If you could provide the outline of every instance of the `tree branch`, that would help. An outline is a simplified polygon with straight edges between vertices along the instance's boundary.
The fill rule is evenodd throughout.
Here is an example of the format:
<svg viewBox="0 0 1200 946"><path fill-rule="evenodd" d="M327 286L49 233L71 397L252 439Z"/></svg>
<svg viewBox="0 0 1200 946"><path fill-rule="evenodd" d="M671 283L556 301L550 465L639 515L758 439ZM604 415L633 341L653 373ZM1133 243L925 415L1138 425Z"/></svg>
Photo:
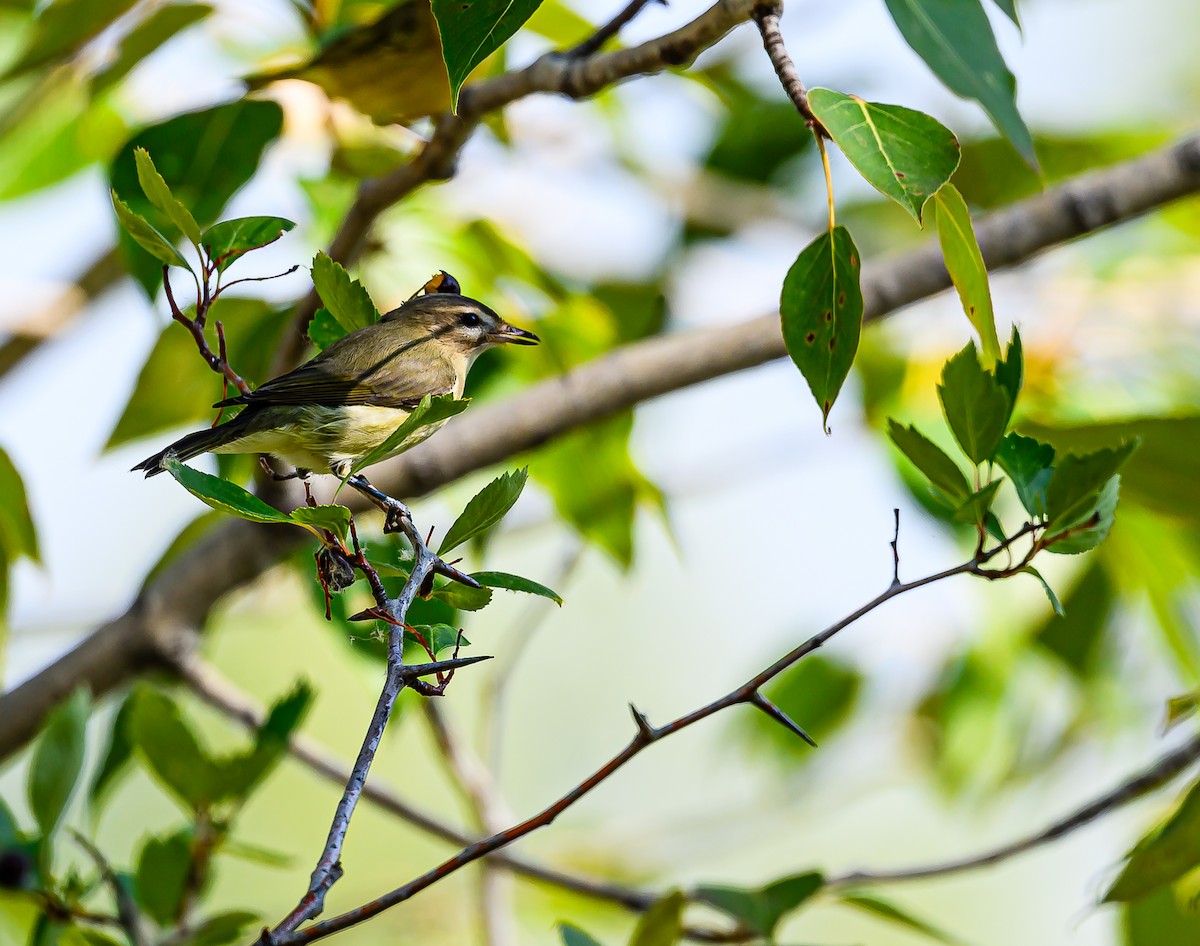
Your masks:
<svg viewBox="0 0 1200 946"><path fill-rule="evenodd" d="M436 437L380 468L383 487L390 494L417 497L464 475L662 394L784 356L777 316L772 314L735 325L680 332L624 346L555 380L543 382L510 399L466 412ZM192 545L145 587L128 612L98 629L78 646L0 699L0 760L7 757L34 737L49 710L83 684L99 696L145 669L171 666L173 656L191 649L215 601L250 582L304 541L298 530L236 522L225 523ZM1151 154L1087 174L979 220L976 231L989 270L1014 265L1047 248L1139 215L1200 190L1200 136L1191 136ZM950 287L936 242L865 267L862 280L866 317L871 321Z"/></svg>

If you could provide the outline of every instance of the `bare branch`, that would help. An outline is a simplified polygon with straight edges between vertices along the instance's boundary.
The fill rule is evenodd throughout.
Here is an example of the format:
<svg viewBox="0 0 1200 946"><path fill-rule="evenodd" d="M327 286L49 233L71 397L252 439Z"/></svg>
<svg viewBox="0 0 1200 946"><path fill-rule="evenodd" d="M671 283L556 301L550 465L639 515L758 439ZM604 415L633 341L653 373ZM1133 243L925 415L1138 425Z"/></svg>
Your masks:
<svg viewBox="0 0 1200 946"><path fill-rule="evenodd" d="M592 35L568 51L567 55L574 58L586 57L595 54L610 40L616 37L622 28L634 20L652 0L631 0L628 4L614 17L595 31ZM667 0L655 0L665 6Z"/></svg>
<svg viewBox="0 0 1200 946"><path fill-rule="evenodd" d="M828 138L828 134L811 109L805 88L796 67L785 46L779 24L781 5L777 2L758 7L753 12L753 17L759 29L765 50L785 91L802 117L818 136Z"/></svg>

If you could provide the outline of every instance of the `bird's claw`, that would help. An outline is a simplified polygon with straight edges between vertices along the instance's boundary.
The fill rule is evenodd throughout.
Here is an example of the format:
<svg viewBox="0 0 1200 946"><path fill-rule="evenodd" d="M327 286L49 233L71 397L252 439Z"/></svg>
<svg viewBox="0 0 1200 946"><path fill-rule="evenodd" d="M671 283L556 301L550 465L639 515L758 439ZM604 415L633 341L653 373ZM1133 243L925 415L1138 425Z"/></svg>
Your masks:
<svg viewBox="0 0 1200 946"><path fill-rule="evenodd" d="M394 504L389 504L386 513L383 531L385 534L406 533L412 528L412 520L410 511L401 503L394 500Z"/></svg>

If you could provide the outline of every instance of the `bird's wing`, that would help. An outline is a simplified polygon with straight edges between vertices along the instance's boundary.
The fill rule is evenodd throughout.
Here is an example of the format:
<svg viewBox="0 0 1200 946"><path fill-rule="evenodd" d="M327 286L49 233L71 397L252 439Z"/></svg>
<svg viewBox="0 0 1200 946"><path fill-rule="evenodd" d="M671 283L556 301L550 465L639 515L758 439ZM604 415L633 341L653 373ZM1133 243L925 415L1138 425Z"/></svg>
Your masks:
<svg viewBox="0 0 1200 946"><path fill-rule="evenodd" d="M381 357L377 354L379 346L372 327L344 337L316 358L286 374L265 383L251 393L219 402L217 406L244 404L267 406L272 404L351 405L371 405L409 409L417 405L424 396L451 393L455 390L456 377L453 365L436 349L431 351L423 339L400 345ZM332 365L330 357L337 346L338 364L352 363L366 366L353 376Z"/></svg>

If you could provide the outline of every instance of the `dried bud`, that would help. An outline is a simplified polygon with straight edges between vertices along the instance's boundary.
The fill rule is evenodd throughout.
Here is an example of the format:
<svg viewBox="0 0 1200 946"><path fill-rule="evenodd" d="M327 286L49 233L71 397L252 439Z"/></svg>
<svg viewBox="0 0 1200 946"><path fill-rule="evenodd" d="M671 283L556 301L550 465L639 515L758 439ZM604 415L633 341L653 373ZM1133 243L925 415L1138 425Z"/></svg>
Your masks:
<svg viewBox="0 0 1200 946"><path fill-rule="evenodd" d="M14 849L0 852L0 889L8 889L13 890L26 889L32 877L34 865L33 859L30 854L23 850Z"/></svg>
<svg viewBox="0 0 1200 946"><path fill-rule="evenodd" d="M333 593L339 593L352 585L355 580L355 568L347 556L340 548L325 546L316 555L318 579L326 590Z"/></svg>

